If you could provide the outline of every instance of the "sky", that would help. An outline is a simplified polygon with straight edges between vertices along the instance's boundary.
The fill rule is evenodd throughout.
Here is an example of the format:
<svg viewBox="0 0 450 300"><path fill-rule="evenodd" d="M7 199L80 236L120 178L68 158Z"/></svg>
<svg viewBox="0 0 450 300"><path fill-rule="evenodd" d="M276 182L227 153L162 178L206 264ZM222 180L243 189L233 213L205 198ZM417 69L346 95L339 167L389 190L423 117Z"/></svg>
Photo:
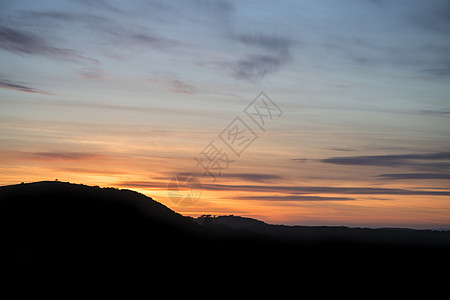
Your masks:
<svg viewBox="0 0 450 300"><path fill-rule="evenodd" d="M255 218L274 224L303 225L341 225L357 227L398 227L450 229L450 1L379 0L313 1L140 0L124 1L81 0L65 1L0 1L0 185L47 180L53 180L138 190L184 215L237 215ZM180 202L173 195L194 195L192 203ZM173 194L172 182L190 179Z"/></svg>

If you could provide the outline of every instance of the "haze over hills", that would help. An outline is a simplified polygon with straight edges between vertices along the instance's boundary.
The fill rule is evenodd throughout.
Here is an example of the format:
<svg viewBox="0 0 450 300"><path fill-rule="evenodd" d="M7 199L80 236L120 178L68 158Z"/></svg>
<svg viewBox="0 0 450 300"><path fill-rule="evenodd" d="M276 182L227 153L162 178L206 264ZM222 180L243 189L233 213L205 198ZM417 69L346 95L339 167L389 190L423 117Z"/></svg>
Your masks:
<svg viewBox="0 0 450 300"><path fill-rule="evenodd" d="M294 226L272 225L257 220L235 216L203 216L196 219L182 216L148 197L133 191L94 187L77 184L46 181L0 187L0 232L3 243L0 260L4 271L12 278L22 278L23 274L38 274L45 269L61 274L74 274L78 272L99 274L120 273L147 269L159 272L163 276L170 276L173 269L194 270L216 268L242 270L257 277L283 273L292 270L302 270L301 278L325 274L329 276L349 272L374 276L379 271L389 271L386 278L397 281L405 279L417 281L449 282L448 274L435 272L450 267L450 232L444 231L400 229L376 229L320 226ZM244 275L234 274L244 280Z"/></svg>

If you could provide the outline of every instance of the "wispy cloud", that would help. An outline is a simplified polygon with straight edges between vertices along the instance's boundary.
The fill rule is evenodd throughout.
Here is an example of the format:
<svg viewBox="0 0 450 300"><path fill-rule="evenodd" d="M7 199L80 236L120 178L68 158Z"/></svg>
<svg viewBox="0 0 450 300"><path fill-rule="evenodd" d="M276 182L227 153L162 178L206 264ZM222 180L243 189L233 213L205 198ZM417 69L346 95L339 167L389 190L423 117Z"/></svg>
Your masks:
<svg viewBox="0 0 450 300"><path fill-rule="evenodd" d="M441 196L450 196L450 191L448 190L443 191L413 190L403 189L385 188L363 187L338 187L316 186L303 186L265 185L237 185L209 184L205 183L201 185L204 190L219 191L231 191L254 192L261 192L283 194L306 194L328 194L351 195L418 195ZM167 188L167 182L130 181L123 181L116 184L120 186L148 188Z"/></svg>
<svg viewBox="0 0 450 300"><path fill-rule="evenodd" d="M173 6L156 0L152 5L162 12L159 17L163 16L165 21L189 23L194 25L203 27L207 26L209 30L216 31L217 38L227 40L228 43L238 44L241 49L244 44L244 49L235 55L238 59L230 58L219 58L212 64L218 66L217 70L224 70L236 78L254 82L258 81L264 77L279 70L288 62L292 59L292 55L291 51L294 40L282 35L282 33L274 34L269 34L265 32L255 32L247 29L241 26L237 27L235 22L239 15L235 13L240 7L235 2L227 1L194 0L196 1L182 1ZM211 63L204 62L198 65L211 65Z"/></svg>
<svg viewBox="0 0 450 300"><path fill-rule="evenodd" d="M435 161L450 160L450 152L438 152L440 153L422 154L410 154L388 155L366 156L333 157L321 160L321 162L343 165L350 165L373 166L389 166L394 167L404 165L417 166L415 165L424 164L419 161ZM436 163L431 163L435 166L436 166Z"/></svg>
<svg viewBox="0 0 450 300"><path fill-rule="evenodd" d="M375 176L381 179L398 180L421 179L419 180L438 179L450 179L450 174L436 173L405 173L401 174L382 174Z"/></svg>
<svg viewBox="0 0 450 300"><path fill-rule="evenodd" d="M224 71L236 78L256 82L268 75L278 71L292 59L293 55L291 50L294 43L293 39L283 36L282 33L270 34L263 32L253 32L247 29L235 26L236 11L239 7L231 1L216 1L204 0L165 2L157 0L146 2L136 2L129 6L119 6L103 1L78 0L78 5L84 8L83 13L77 10L71 11L56 10L24 11L20 13L22 17L39 21L42 27L62 28L74 25L81 28L90 35L94 34L100 42L102 48L106 45L120 45L124 47L103 50L110 56L117 59L131 56L136 50L149 49L167 51L179 46L176 50L182 51L187 47L196 47L195 42L188 38L180 39L166 33L162 34L150 26L145 26L136 23L136 19L150 17L164 24L183 24L187 27L207 28L216 32L216 38L225 40L245 46L243 50L236 54L234 58L218 58L219 70ZM3 48L16 53L37 54L68 59L87 60L91 59L72 50L56 47L36 34L22 30L20 26L11 27L3 26L3 33L4 39ZM83 78L92 79L98 79L104 75L104 71L99 69L99 61L90 61L96 65L83 70L80 74ZM192 88L188 86L177 87L178 83L174 80L175 92L186 93L192 93Z"/></svg>
<svg viewBox="0 0 450 300"><path fill-rule="evenodd" d="M50 11L30 11L22 12L23 16L32 19L37 19L40 21L49 20L62 22L66 24L68 23L75 22L83 23L87 24L91 26L99 26L111 22L107 18L90 13L67 12L61 11L57 11L54 10Z"/></svg>
<svg viewBox="0 0 450 300"><path fill-rule="evenodd" d="M176 75L172 73L166 73L162 74L156 72L151 78L145 79L153 83L151 84L156 84L160 85L164 87L169 91L176 93L183 94L187 94L191 95L197 93L197 88L191 84L187 83L185 79L181 79Z"/></svg>
<svg viewBox="0 0 450 300"><path fill-rule="evenodd" d="M74 173L93 174L99 174L116 175L120 175L129 174L128 172L124 171L120 171L101 169L97 169L77 168L61 168L63 169L59 169L59 171Z"/></svg>
<svg viewBox="0 0 450 300"><path fill-rule="evenodd" d="M246 181L259 182L266 182L283 179L283 177L276 175L270 174L250 173L226 173L221 175L221 177L230 178L235 178Z"/></svg>
<svg viewBox="0 0 450 300"><path fill-rule="evenodd" d="M233 76L239 79L243 79L251 81L256 81L261 79L267 75L274 72L278 71L282 65L286 62L286 58L273 55L250 55L238 61L232 65L232 72Z"/></svg>
<svg viewBox="0 0 450 300"><path fill-rule="evenodd" d="M0 88L15 90L29 93L33 93L51 95L50 93L42 91L39 90L28 86L21 82L15 82L8 80L4 79L0 79Z"/></svg>
<svg viewBox="0 0 450 300"><path fill-rule="evenodd" d="M221 190L242 191L282 193L321 194L337 194L360 195L437 195L450 195L450 191L431 191L413 190L401 189L383 188L361 187L337 187L315 186L268 186L246 185L230 185L206 184L202 187L207 190Z"/></svg>
<svg viewBox="0 0 450 300"><path fill-rule="evenodd" d="M20 55L39 55L44 56L50 59L54 59L68 61L77 63L82 66L81 73L82 76L90 78L102 76L104 72L100 67L100 61L96 59L84 56L73 50L56 47L40 36L32 32L0 25L0 48L7 51Z"/></svg>
<svg viewBox="0 0 450 300"><path fill-rule="evenodd" d="M101 0L76 0L76 2L78 2L82 4L82 5L91 9L105 10L113 13L120 14L124 14L124 10L120 9L111 3L112 2Z"/></svg>
<svg viewBox="0 0 450 300"><path fill-rule="evenodd" d="M443 62L439 65L441 66L430 67L432 68L421 69L422 72L439 77L443 77L450 76L450 61L448 62Z"/></svg>
<svg viewBox="0 0 450 300"><path fill-rule="evenodd" d="M70 51L53 47L51 46L41 38L34 34L20 30L16 29L9 28L4 26L0 26L0 48L14 53L25 54L61 55L64 56L74 54L70 52Z"/></svg>
<svg viewBox="0 0 450 300"><path fill-rule="evenodd" d="M117 182L116 185L128 187L134 187L161 188L166 188L167 190L167 186L168 182L159 182L141 181L119 181L121 182Z"/></svg>
<svg viewBox="0 0 450 300"><path fill-rule="evenodd" d="M103 44L114 45L123 45L127 48L142 47L164 50L180 44L179 42L155 33L149 28L137 25L132 22L124 26L123 20L136 18L135 14L125 12L106 2L100 1L79 1L81 5L91 8L91 12L89 13L55 11L31 12L24 14L29 17L41 20L46 20L54 24L61 24L65 25L68 23L76 24L83 27L86 32L95 33ZM105 11L110 11L114 13L105 16ZM120 18L114 17L119 14Z"/></svg>
<svg viewBox="0 0 450 300"><path fill-rule="evenodd" d="M98 67L84 67L86 68L81 68L78 73L79 73L79 76L85 79L95 80L104 78L106 76L106 72L102 69Z"/></svg>
<svg viewBox="0 0 450 300"><path fill-rule="evenodd" d="M370 67L371 72L379 72L384 75L396 77L425 78L448 78L450 74L449 44L447 36L450 31L450 3L445 0L438 0L434 1L424 2L417 1L408 7L400 2L382 1L383 5L366 5L365 9L373 11L372 16L383 15L391 15L385 18L387 24L394 20L397 28L393 27L392 33L384 34L385 37L390 35L395 36L402 35L398 28L407 28L411 34L401 40L391 40L387 43L378 41L378 37L374 39L370 36L377 36L380 32L370 26L360 25L367 30L355 29L354 33L350 31L332 32L327 35L326 39L315 44L306 46L318 47L318 51L326 51L332 55L338 56L354 64L357 68L366 69ZM371 0L364 2L371 3L377 3ZM396 71L391 71L392 66Z"/></svg>
<svg viewBox="0 0 450 300"><path fill-rule="evenodd" d="M22 152L22 156L28 159L37 160L86 160L95 159L100 157L101 156L95 153L75 152Z"/></svg>
<svg viewBox="0 0 450 300"><path fill-rule="evenodd" d="M224 173L219 177L223 178L227 178L238 179L243 181L254 182L271 182L281 180L284 178L281 176L276 175L272 174L250 173ZM201 177L205 174L201 173L194 173L195 176Z"/></svg>
<svg viewBox="0 0 450 300"><path fill-rule="evenodd" d="M174 40L162 37L156 34L149 32L149 30L142 31L142 32L130 30L125 30L123 27L121 31L117 31L116 30L107 32L112 36L114 36L119 39L125 42L131 43L131 45L137 45L148 46L159 49L166 49L178 45L178 43Z"/></svg>
<svg viewBox="0 0 450 300"><path fill-rule="evenodd" d="M437 109L433 110L433 109L420 110L419 113L426 115L444 116L445 118L448 115L450 115L450 110L441 108L443 109Z"/></svg>
<svg viewBox="0 0 450 300"><path fill-rule="evenodd" d="M252 53L247 55L243 58L231 64L233 76L239 79L243 79L251 81L257 81L269 74L277 71L292 59L291 50L294 41L286 37L261 33L255 34L250 34L242 32L237 32L229 35L233 41L249 46Z"/></svg>
<svg viewBox="0 0 450 300"><path fill-rule="evenodd" d="M414 25L427 30L439 33L449 34L448 33L450 30L450 2L444 0L439 1L434 1L432 5L426 5L422 10L417 12L413 14L409 17L409 21Z"/></svg>
<svg viewBox="0 0 450 300"><path fill-rule="evenodd" d="M177 79L175 80L170 80L169 83L173 92L187 94L194 94L195 92L195 87L191 85Z"/></svg>
<svg viewBox="0 0 450 300"><path fill-rule="evenodd" d="M354 198L342 197L326 197L318 196L296 195L290 195L288 196L249 196L235 197L235 199L246 200L270 201L344 201L355 200Z"/></svg>
<svg viewBox="0 0 450 300"><path fill-rule="evenodd" d="M272 36L265 34L260 33L258 34L248 34L242 33L231 36L233 37L231 38L241 43L259 48L265 49L284 56L289 56L291 46L293 45L293 41L285 37L279 36Z"/></svg>
<svg viewBox="0 0 450 300"><path fill-rule="evenodd" d="M95 59L83 56L72 50L54 47L41 37L36 34L22 30L14 29L4 26L0 26L0 48L18 54L31 54L47 56L53 58L73 60L79 60L97 65L99 64L99 61Z"/></svg>

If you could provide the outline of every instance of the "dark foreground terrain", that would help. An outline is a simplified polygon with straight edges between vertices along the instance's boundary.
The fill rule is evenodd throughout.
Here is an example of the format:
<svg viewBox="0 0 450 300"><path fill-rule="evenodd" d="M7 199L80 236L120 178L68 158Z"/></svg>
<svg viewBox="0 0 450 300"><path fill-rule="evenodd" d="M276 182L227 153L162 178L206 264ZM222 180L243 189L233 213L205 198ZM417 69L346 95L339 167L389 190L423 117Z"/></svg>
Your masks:
<svg viewBox="0 0 450 300"><path fill-rule="evenodd" d="M442 231L399 229L369 229L338 227L318 227L270 225L257 220L232 216L190 218L181 216L163 205L137 192L57 182L38 182L0 187L0 272L9 282L18 283L41 280L50 284L63 281L79 284L85 281L114 280L124 281L151 276L151 285L168 284L179 286L203 287L212 285L225 287L256 284L259 290L275 286L300 289L312 283L318 286L372 284L379 287L390 284L411 288L425 285L438 287L450 284L450 232Z"/></svg>

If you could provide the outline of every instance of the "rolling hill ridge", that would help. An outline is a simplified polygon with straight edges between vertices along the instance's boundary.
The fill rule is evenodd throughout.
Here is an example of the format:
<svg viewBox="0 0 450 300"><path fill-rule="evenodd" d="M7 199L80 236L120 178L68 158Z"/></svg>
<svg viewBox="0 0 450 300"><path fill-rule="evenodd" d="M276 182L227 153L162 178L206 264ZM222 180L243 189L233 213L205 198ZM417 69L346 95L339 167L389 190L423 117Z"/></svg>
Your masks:
<svg viewBox="0 0 450 300"><path fill-rule="evenodd" d="M425 230L395 229L376 229L320 226L315 227L271 225L258 220L233 216L203 216L196 219L182 216L152 199L134 191L94 187L77 184L46 181L0 187L0 234L3 246L0 251L0 263L3 271L11 278L22 278L24 273L35 277L44 270L68 276L79 273L89 275L131 274L137 270L157 272L164 278L170 277L174 270L243 270L234 274L234 278L243 280L248 277L266 279L272 274L286 274L300 269L302 274L296 274L296 280L323 276L337 280L344 274L365 274L364 280L376 276L377 272L384 272L387 279L397 282L401 280L436 282L447 282L450 278L438 272L449 268L450 232ZM225 274L217 271L215 279L220 278Z"/></svg>

